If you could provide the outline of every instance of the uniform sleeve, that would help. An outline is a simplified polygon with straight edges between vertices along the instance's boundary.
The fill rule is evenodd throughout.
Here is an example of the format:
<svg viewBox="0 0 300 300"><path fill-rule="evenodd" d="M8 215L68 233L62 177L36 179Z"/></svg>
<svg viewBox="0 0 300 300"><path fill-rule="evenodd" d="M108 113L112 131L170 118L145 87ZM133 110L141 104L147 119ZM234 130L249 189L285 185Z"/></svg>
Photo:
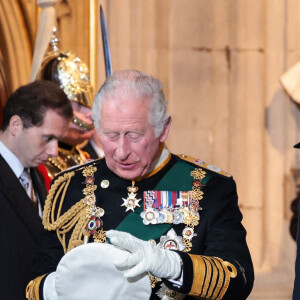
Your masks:
<svg viewBox="0 0 300 300"><path fill-rule="evenodd" d="M30 300L37 299L42 300L43 288L43 284L48 274L55 271L58 264L61 258L64 254L63 249L57 237L56 232L52 231L45 231L40 240L39 251L34 261L30 276L31 280L27 286L26 293L26 297Z"/></svg>
<svg viewBox="0 0 300 300"><path fill-rule="evenodd" d="M187 253L179 252L183 262L183 285L179 288L174 287L170 282L165 282L168 287L181 293L189 295L201 299L246 299L250 293L253 285L254 277L253 267L251 257L246 242L246 232L241 223L242 219L242 215L239 209L235 183L233 179L222 178L221 176L214 176L207 184L204 190L205 199L201 200L200 205L203 208L200 214L200 222L204 222L198 231L195 227L196 236L193 240L193 247L191 252Z"/></svg>
<svg viewBox="0 0 300 300"><path fill-rule="evenodd" d="M33 265L30 274L30 278L31 280L28 284L26 290L26 296L28 300L38 300L43 299L43 284L48 274L55 271L58 264L60 260L64 254L64 249L61 242L65 241L66 237L62 237L60 234L61 240L58 237L57 232L54 227L51 231L46 229L41 236L39 243L39 247L38 252L33 262ZM53 199L56 199L56 195L60 196L62 194L62 189L59 187L67 187L66 182L69 182L64 179L64 176L61 176L57 183L57 188L55 181L52 185L48 195L45 206L43 216L43 224L45 228L45 218L47 214L52 216L51 210L52 204L51 204ZM53 215L53 216L57 216L57 209ZM66 176L69 181L72 176ZM48 206L48 213L45 212L47 209ZM61 197L58 198L61 200ZM71 234L70 232L68 236Z"/></svg>

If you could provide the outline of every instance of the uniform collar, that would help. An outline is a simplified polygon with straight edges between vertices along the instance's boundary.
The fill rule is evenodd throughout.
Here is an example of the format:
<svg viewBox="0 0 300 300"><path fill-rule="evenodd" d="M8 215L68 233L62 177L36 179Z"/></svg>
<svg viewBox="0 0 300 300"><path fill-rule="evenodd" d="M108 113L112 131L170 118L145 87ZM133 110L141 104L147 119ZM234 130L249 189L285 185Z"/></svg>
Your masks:
<svg viewBox="0 0 300 300"><path fill-rule="evenodd" d="M152 176L158 172L165 166L167 165L171 158L171 154L169 150L165 144L163 142L160 147L157 159L154 162L151 167L149 172L145 175L136 179L136 181L140 181L146 178L148 178Z"/></svg>

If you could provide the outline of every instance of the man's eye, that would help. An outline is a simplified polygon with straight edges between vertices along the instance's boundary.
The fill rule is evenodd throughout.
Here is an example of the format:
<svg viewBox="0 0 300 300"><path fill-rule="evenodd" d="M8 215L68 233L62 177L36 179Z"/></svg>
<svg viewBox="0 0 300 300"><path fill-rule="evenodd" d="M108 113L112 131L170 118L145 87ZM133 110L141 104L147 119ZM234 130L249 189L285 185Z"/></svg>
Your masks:
<svg viewBox="0 0 300 300"><path fill-rule="evenodd" d="M119 136L119 134L117 133L106 133L106 137L110 140L116 140Z"/></svg>
<svg viewBox="0 0 300 300"><path fill-rule="evenodd" d="M53 138L52 136L44 136L43 139L44 142L46 143L50 142Z"/></svg>
<svg viewBox="0 0 300 300"><path fill-rule="evenodd" d="M127 137L131 140L133 141L137 141L143 136L139 133L135 132L129 132L131 133L127 133Z"/></svg>

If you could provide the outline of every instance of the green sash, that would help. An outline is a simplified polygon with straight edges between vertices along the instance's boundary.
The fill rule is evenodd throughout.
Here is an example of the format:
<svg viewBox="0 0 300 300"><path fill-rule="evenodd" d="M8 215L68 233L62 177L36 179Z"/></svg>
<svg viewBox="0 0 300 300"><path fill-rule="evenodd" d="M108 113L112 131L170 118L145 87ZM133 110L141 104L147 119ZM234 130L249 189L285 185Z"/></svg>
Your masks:
<svg viewBox="0 0 300 300"><path fill-rule="evenodd" d="M144 240L157 239L170 229L174 225L168 223L160 224L152 225L154 224L144 225L140 214L143 210L143 204L141 207L137 207L134 212L130 213L119 225L116 230L127 232L135 236L140 239ZM191 190L192 186L192 182L193 178L190 174L195 168L195 167L182 161L178 161L162 179L155 188L155 190L160 191L187 191ZM201 182L205 185L212 176L209 172Z"/></svg>

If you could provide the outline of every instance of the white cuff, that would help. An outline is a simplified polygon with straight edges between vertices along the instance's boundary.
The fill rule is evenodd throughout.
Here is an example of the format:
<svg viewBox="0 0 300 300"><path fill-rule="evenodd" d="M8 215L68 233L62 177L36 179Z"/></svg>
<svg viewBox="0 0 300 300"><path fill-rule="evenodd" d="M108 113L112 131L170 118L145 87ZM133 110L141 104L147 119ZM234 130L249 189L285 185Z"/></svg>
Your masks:
<svg viewBox="0 0 300 300"><path fill-rule="evenodd" d="M182 286L183 282L183 270L181 270L181 272L180 276L177 280L173 279L169 279L168 281L172 283L175 287L180 288Z"/></svg>
<svg viewBox="0 0 300 300"><path fill-rule="evenodd" d="M44 300L59 300L58 296L56 292L55 283L55 278L56 272L51 272L46 278L44 282L43 290L43 294Z"/></svg>

